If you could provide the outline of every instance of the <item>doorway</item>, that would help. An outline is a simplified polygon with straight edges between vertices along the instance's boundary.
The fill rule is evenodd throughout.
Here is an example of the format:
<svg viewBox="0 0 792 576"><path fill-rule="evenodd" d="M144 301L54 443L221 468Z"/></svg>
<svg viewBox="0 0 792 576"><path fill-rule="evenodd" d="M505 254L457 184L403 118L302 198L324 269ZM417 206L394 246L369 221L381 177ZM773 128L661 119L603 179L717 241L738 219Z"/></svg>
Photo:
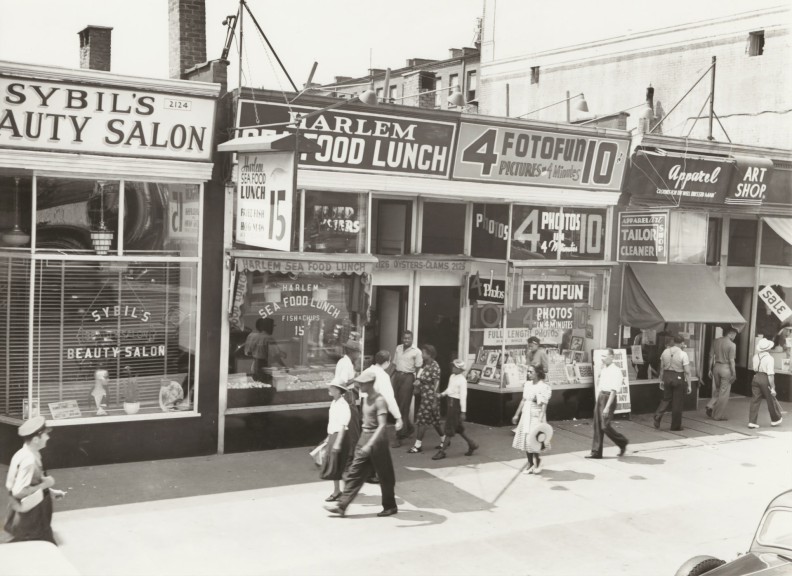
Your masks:
<svg viewBox="0 0 792 576"><path fill-rule="evenodd" d="M380 350L386 350L393 354L400 341L400 336L407 324L407 318L408 286L377 286L373 288L370 320L366 327L365 334L364 355L372 357Z"/></svg>
<svg viewBox="0 0 792 576"><path fill-rule="evenodd" d="M441 370L441 389L445 389L450 372L450 362L457 357L459 332L461 289L457 286L420 286L420 307L417 340L417 345L430 344L437 349L437 361Z"/></svg>

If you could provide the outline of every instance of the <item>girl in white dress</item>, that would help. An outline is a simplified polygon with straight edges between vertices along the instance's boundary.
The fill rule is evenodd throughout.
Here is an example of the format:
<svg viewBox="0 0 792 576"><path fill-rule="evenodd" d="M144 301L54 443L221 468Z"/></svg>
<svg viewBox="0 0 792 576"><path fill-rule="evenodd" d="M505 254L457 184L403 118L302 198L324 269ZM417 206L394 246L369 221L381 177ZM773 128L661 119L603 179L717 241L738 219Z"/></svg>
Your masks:
<svg viewBox="0 0 792 576"><path fill-rule="evenodd" d="M551 394L551 388L544 382L545 374L541 367L535 366L529 366L527 370L527 380L524 387L523 396L512 420L512 424L518 424L513 441L513 448L526 452L529 466L522 473L529 474L537 474L543 471L539 452L531 452L535 448L530 441L530 435L539 424L546 421L546 410Z"/></svg>

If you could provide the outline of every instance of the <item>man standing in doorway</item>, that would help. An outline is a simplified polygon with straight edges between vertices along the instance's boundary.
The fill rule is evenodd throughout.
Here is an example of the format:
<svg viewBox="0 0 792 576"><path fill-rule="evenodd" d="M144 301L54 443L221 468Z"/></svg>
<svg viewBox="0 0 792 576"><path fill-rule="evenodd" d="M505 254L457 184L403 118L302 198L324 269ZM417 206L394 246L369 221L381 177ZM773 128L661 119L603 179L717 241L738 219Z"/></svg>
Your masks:
<svg viewBox="0 0 792 576"><path fill-rule="evenodd" d="M688 355L681 347L684 343L684 338L677 334L661 355L660 364L660 376L661 382L660 386L663 391L663 397L654 416L654 427L659 429L663 414L671 407L672 415L670 430L676 431L682 430L682 416L684 400L683 387L689 395L692 391L690 376L690 361Z"/></svg>
<svg viewBox="0 0 792 576"><path fill-rule="evenodd" d="M715 420L722 421L726 420L725 413L730 395L731 385L736 379L736 370L735 366L736 348L735 339L738 331L733 327L729 327L723 336L713 342L711 354L711 361L709 373L712 383L712 397L706 406L706 415Z"/></svg>
<svg viewBox="0 0 792 576"><path fill-rule="evenodd" d="M623 375L621 369L613 363L614 355L613 349L608 348L602 360L603 366L598 379L599 392L597 396L593 417L594 433L591 452L586 458L601 459L603 454L603 441L605 434L620 448L619 456L624 456L629 441L624 435L614 429L612 424L617 402L617 395L621 388L623 381Z"/></svg>
<svg viewBox="0 0 792 576"><path fill-rule="evenodd" d="M404 425L397 433L394 443L394 447L400 447L403 440L412 435L415 430L409 415L411 402L413 397L413 385L417 370L423 365L422 352L413 344L413 333L409 330L405 330L402 335L402 343L396 347L393 361L395 368L392 380L392 384Z"/></svg>

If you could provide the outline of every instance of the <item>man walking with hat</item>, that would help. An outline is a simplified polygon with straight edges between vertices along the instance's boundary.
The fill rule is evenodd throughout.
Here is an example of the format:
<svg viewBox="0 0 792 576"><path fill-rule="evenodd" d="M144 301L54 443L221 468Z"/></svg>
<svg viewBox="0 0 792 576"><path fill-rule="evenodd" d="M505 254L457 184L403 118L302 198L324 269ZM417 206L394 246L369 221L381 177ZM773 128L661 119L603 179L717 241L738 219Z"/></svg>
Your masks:
<svg viewBox="0 0 792 576"><path fill-rule="evenodd" d="M54 489L55 479L45 473L40 451L46 447L50 431L43 416L36 416L21 424L17 433L24 439L24 445L13 455L5 484L10 496L9 512L4 529L14 536L12 542L35 540L44 540L56 544L51 527L51 521L53 512L52 497L59 499L66 495L65 491Z"/></svg>
<svg viewBox="0 0 792 576"><path fill-rule="evenodd" d="M719 421L726 420L725 415L726 408L729 400L731 387L736 378L736 370L735 366L736 348L734 341L738 331L733 327L729 327L723 336L713 341L709 374L712 384L712 396L705 409L707 416Z"/></svg>
<svg viewBox="0 0 792 576"><path fill-rule="evenodd" d="M384 398L374 390L376 375L369 371L357 376L354 380L365 395L361 404L362 418L362 431L355 450L355 456L346 473L346 480L343 492L337 503L324 506L332 513L344 516L347 509L359 492L364 482L375 471L379 478L383 510L376 515L382 517L394 515L398 512L395 499L395 475L385 430L387 422L388 407Z"/></svg>
<svg viewBox="0 0 792 576"><path fill-rule="evenodd" d="M772 427L782 424L782 417L777 408L777 404L774 400L776 394L774 378L774 358L768 353L773 347L773 343L770 339L761 338L756 345L756 352L752 360L752 366L755 373L752 382L752 396L749 409L749 428L759 428L758 421L759 408L763 398L767 403Z"/></svg>
<svg viewBox="0 0 792 576"><path fill-rule="evenodd" d="M598 386L599 390L593 415L594 433L591 452L586 458L601 459L603 455L603 441L605 434L620 448L619 456L624 456L629 441L624 435L614 429L612 425L616 404L616 397L623 383L623 377L621 369L613 363L614 353L612 348L607 348L606 353L602 360L603 366L598 379Z"/></svg>
<svg viewBox="0 0 792 576"><path fill-rule="evenodd" d="M402 335L402 343L396 347L393 362L395 369L392 379L392 384L404 425L402 429L397 432L394 447L401 446L402 441L413 434L414 428L409 416L410 408L413 397L413 386L418 369L422 367L423 361L422 353L413 343L413 333L409 330L405 330Z"/></svg>
<svg viewBox="0 0 792 576"><path fill-rule="evenodd" d="M659 429L663 414L671 407L672 415L670 431L682 431L682 416L684 401L683 387L686 387L687 395L692 392L690 369L690 361L686 352L681 348L685 341L681 335L675 335L671 344L662 352L660 360L660 376L661 382L660 386L663 391L663 397L654 416L654 427Z"/></svg>

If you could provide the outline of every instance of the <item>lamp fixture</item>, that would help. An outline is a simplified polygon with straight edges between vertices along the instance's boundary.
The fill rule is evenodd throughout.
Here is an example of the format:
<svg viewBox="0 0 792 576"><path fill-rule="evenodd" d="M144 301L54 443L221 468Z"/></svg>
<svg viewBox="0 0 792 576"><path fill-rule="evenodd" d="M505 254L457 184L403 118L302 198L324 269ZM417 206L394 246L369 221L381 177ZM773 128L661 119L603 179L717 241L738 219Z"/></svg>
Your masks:
<svg viewBox="0 0 792 576"><path fill-rule="evenodd" d="M455 89L449 97L448 102L450 106L460 107L464 107L467 103L459 87L460 86L455 86Z"/></svg>
<svg viewBox="0 0 792 576"><path fill-rule="evenodd" d="M585 99L584 93L581 92L558 101L516 116L516 118L522 118L562 103L568 102L575 98L580 97L580 99L575 106L575 110L579 112L588 113L589 111L587 103Z"/></svg>
<svg viewBox="0 0 792 576"><path fill-rule="evenodd" d="M98 229L91 231L91 237L95 252L99 255L107 255L113 239L113 232L107 229L104 220L104 187L106 183L104 180L100 180L96 182L99 188L100 200L100 223Z"/></svg>
<svg viewBox="0 0 792 576"><path fill-rule="evenodd" d="M19 193L19 187L20 177L15 177L14 204L14 225L11 230L3 234L2 238L4 243L10 246L18 247L26 245L30 240L30 235L24 232L20 226Z"/></svg>

